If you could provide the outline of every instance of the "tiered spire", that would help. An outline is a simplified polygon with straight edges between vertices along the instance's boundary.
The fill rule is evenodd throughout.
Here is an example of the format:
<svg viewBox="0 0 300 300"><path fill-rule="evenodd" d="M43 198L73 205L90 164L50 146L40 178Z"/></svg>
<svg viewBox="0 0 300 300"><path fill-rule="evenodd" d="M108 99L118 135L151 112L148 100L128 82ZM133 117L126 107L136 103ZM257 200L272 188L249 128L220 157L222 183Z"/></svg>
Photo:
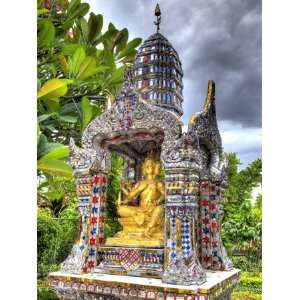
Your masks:
<svg viewBox="0 0 300 300"><path fill-rule="evenodd" d="M173 112L178 116L183 115L182 107L183 97L182 93L183 85L182 80L183 74L180 60L176 51L170 43L160 32L161 13L158 3L155 9L155 15L157 19L154 23L157 27L157 32L144 41L140 47L137 54L134 67L134 71L133 82L134 82L136 91L141 95L142 99L152 104L166 109Z"/></svg>

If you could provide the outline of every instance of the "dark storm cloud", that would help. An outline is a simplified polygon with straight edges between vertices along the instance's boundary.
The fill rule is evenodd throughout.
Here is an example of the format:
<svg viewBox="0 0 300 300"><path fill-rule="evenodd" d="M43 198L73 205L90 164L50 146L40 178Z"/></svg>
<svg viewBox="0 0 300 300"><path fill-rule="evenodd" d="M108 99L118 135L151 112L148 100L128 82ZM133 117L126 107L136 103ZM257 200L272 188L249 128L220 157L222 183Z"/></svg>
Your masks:
<svg viewBox="0 0 300 300"><path fill-rule="evenodd" d="M207 81L212 78L216 83L216 94L217 114L219 122L230 122L231 126L228 130L239 135L250 128L258 129L250 132L253 136L258 133L261 125L261 0L191 0L187 1L177 0L159 0L162 13L161 33L169 40L177 51L182 63L184 74L184 113L183 120L186 124L191 114L201 110L206 95ZM138 37L146 38L155 31L154 20L154 10L157 0L88 0L92 5L92 10L103 14L107 23L111 21L119 28L127 27L131 38ZM251 140L253 144L248 144L249 150L247 155L244 145L236 145L236 151L248 158L260 156L260 137ZM232 146L228 145L231 151ZM242 138L238 141L242 143ZM220 125L221 135L222 129Z"/></svg>
<svg viewBox="0 0 300 300"><path fill-rule="evenodd" d="M186 10L183 1L180 8L176 7L176 12L171 10L172 19L177 19L180 23L176 33L168 23L167 28L170 33L169 38L177 47L178 51L181 55L186 80L191 80L194 86L191 93L189 89L185 89L185 117L199 109L199 101L203 101L205 97L207 81L212 78L216 83L216 95L218 116L220 120L229 120L238 122L246 127L251 126L255 127L261 125L261 61L260 57L261 45L261 7L259 1L195 1Z"/></svg>

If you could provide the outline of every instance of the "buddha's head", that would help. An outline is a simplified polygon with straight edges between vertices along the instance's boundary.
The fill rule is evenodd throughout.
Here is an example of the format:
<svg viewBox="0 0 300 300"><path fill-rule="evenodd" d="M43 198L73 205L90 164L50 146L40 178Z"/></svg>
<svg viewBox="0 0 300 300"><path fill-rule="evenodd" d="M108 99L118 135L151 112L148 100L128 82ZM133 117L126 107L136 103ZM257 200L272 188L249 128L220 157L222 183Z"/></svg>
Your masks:
<svg viewBox="0 0 300 300"><path fill-rule="evenodd" d="M145 177L150 175L154 175L155 173L155 167L156 165L154 160L150 158L146 158L143 163L142 166L142 173L144 177L145 175Z"/></svg>

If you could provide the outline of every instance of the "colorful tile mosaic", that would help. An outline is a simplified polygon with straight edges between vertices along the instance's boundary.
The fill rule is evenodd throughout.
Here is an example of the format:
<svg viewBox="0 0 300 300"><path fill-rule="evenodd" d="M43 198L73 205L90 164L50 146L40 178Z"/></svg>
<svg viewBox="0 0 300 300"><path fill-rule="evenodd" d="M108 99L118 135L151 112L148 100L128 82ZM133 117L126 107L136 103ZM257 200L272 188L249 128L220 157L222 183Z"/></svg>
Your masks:
<svg viewBox="0 0 300 300"><path fill-rule="evenodd" d="M219 202L222 194L222 188L216 184L206 180L200 182L200 188L201 194L199 202L199 214L200 218L198 222L198 239L200 260L203 267L207 269L216 270L229 270L233 268L233 265L227 255L221 240L220 232L221 228L220 228L222 219Z"/></svg>
<svg viewBox="0 0 300 300"><path fill-rule="evenodd" d="M88 244L88 248L86 252L85 262L82 268L82 272L85 273L93 271L97 263L97 247L105 242L104 234L105 216L105 208L107 188L107 175L94 175L93 178L92 193L90 201L91 207L91 211L89 221Z"/></svg>

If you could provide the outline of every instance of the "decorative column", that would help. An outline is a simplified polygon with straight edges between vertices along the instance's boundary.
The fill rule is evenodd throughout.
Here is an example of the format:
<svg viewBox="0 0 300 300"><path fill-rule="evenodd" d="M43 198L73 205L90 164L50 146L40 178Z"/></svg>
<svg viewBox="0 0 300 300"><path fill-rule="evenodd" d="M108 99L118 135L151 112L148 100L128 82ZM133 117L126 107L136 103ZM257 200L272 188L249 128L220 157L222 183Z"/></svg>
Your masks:
<svg viewBox="0 0 300 300"><path fill-rule="evenodd" d="M96 266L97 262L96 258L97 256L97 249L98 245L102 245L105 241L104 236L105 214L105 208L107 188L107 182L108 182L106 174L97 174L92 177L92 185L90 203L89 228L87 234L87 248L85 253L84 262L82 269L82 272L86 273L88 272L92 272Z"/></svg>
<svg viewBox="0 0 300 300"><path fill-rule="evenodd" d="M204 180L200 182L201 197L200 195L200 221L199 225L200 251L200 258L202 266L207 269L216 270L231 270L233 266L226 252L221 239L221 222L223 218L223 212L220 208L220 201L222 193L222 189L218 184L208 180Z"/></svg>
<svg viewBox="0 0 300 300"><path fill-rule="evenodd" d="M90 210L90 198L92 182L92 178L87 171L73 173L76 179L76 189L78 197L78 203L77 208L80 218L78 226L78 236L76 241L73 247L71 252L65 261L61 264L61 271L68 273L81 274L87 247L87 241L89 220Z"/></svg>
<svg viewBox="0 0 300 300"><path fill-rule="evenodd" d="M107 167L102 157L96 154L95 150L89 149L81 149L75 146L74 140L70 140L70 156L71 164L74 170L73 175L76 181L76 189L79 200L77 207L80 216L80 220L78 228L78 238L74 245L70 254L62 264L61 268L61 272L77 274L92 272L96 266L97 246L105 243L104 242L105 208L108 178L107 177Z"/></svg>
<svg viewBox="0 0 300 300"><path fill-rule="evenodd" d="M199 192L198 182L199 178L198 172L192 164L184 164L185 168L179 168L177 163L177 168L165 168L166 174L166 193L165 216L165 250L164 267L163 282L174 284L190 285L203 283L206 279L205 274L198 259L198 251L196 243L196 232L198 213L197 195Z"/></svg>

